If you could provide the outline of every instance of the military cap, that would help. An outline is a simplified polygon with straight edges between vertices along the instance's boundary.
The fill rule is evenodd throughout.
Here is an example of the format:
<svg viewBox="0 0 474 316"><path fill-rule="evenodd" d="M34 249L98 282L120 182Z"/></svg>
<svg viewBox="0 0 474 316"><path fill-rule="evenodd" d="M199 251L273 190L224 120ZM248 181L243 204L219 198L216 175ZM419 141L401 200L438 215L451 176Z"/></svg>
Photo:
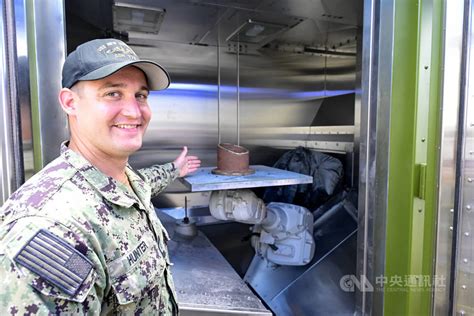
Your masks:
<svg viewBox="0 0 474 316"><path fill-rule="evenodd" d="M79 81L96 80L104 78L113 74L121 69L132 65L142 70L146 77L150 90L162 90L167 88L170 83L170 77L166 70L160 65L155 62L148 60L141 60L136 54L128 45L121 41L116 39L96 39L80 45L66 58L63 68L62 75L62 86L65 88L70 88Z"/></svg>

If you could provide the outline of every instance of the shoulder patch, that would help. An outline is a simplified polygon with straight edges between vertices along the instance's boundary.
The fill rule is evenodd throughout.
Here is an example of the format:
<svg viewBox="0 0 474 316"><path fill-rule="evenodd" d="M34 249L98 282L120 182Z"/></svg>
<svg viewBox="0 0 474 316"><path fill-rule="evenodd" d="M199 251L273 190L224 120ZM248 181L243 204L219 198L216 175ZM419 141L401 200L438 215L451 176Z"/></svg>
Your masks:
<svg viewBox="0 0 474 316"><path fill-rule="evenodd" d="M81 253L66 242L60 238L46 230L40 229L33 237L19 252L13 260L45 279L48 283L59 288L69 295L75 295L89 274L93 266L92 262Z"/></svg>

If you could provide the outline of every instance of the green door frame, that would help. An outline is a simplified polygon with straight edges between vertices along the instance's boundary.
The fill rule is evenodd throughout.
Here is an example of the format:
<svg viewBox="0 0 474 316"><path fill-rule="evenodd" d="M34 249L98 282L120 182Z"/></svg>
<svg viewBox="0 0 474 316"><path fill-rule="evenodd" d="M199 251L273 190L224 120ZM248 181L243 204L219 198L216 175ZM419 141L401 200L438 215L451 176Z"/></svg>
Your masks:
<svg viewBox="0 0 474 316"><path fill-rule="evenodd" d="M402 286L389 281L385 291L384 315L427 315L431 314L433 284L437 281L433 274L433 264L437 210L437 196L438 158L440 103L440 71L443 4L441 0L423 0L413 1L395 1L394 50L390 140L389 187L387 216L386 263L385 276L390 280L399 277L403 280Z"/></svg>
<svg viewBox="0 0 474 316"><path fill-rule="evenodd" d="M362 63L361 116L361 140L360 169L366 176L361 175L359 205L362 214L359 223L359 235L358 272L372 283L374 290L368 293L359 293L358 307L364 314L405 315L431 315L434 276L433 264L437 210L437 192L440 116L440 77L443 18L443 0L400 0L396 1L366 0L364 4L364 30Z"/></svg>

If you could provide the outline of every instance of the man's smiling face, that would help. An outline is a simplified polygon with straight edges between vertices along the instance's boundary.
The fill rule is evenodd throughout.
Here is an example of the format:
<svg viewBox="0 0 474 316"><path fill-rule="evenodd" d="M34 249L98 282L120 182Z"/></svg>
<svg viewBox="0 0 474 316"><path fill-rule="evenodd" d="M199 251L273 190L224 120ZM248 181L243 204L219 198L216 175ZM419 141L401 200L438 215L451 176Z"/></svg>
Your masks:
<svg viewBox="0 0 474 316"><path fill-rule="evenodd" d="M149 93L146 79L143 72L133 66L129 66L105 78L99 80L78 82L72 89L78 96L74 115L70 115L70 123L72 140L82 144L91 153L95 156L99 155L112 158L124 158L141 148L143 136L151 117L151 111L148 104L147 99Z"/></svg>

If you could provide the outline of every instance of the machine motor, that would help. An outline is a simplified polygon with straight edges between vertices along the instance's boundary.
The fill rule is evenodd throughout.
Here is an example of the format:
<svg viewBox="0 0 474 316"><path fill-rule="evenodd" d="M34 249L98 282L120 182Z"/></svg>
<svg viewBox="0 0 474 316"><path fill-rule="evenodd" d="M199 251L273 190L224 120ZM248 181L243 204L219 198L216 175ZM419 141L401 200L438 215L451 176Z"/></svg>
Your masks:
<svg viewBox="0 0 474 316"><path fill-rule="evenodd" d="M291 265L296 266L308 264L313 258L315 250L315 244L313 236L313 215L305 207L286 203L272 202L267 205L250 190L226 190L212 192L209 205L210 211L215 218L223 220L230 220L250 224L255 224L251 241L257 255L267 259L270 263L280 265Z"/></svg>

